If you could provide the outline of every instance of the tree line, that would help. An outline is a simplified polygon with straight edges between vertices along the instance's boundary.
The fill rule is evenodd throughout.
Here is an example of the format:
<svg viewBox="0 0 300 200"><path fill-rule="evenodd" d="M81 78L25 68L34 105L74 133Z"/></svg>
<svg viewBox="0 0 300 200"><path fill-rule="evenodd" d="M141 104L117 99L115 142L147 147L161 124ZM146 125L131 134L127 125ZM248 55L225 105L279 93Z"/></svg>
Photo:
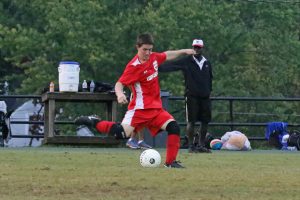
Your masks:
<svg viewBox="0 0 300 200"><path fill-rule="evenodd" d="M0 81L7 80L10 84L10 89L17 94L39 94L42 88L48 85L51 80L58 84L58 63L63 60L72 60L80 63L80 79L105 81L114 84L129 60L136 52L134 45L136 37L139 33L148 32L153 34L155 41L154 51L163 51L171 49L190 48L193 38L202 38L205 44L205 57L211 61L214 75L212 96L235 96L300 97L300 84L299 80L300 68L300 1L290 1L276 0L272 1L204 0L112 0L51 0L47 1L39 0L0 0ZM183 75L179 72L160 75L161 88L169 91L174 95L184 95ZM286 107L283 112L295 114L295 110ZM275 109L271 106L260 108L267 112ZM296 111L300 106L296 103Z"/></svg>

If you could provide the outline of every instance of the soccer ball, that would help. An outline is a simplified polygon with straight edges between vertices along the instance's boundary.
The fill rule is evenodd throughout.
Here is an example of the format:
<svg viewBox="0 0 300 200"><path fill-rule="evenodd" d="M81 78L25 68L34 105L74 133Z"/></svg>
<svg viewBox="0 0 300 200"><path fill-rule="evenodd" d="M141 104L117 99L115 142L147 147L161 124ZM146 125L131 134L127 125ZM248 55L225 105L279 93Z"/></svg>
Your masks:
<svg viewBox="0 0 300 200"><path fill-rule="evenodd" d="M223 144L221 140L219 139L215 139L211 141L210 144L211 149L216 150L220 150Z"/></svg>
<svg viewBox="0 0 300 200"><path fill-rule="evenodd" d="M157 167L160 165L161 161L161 157L159 152L153 149L148 149L144 151L143 151L140 156L140 164L144 167L148 167L152 168Z"/></svg>

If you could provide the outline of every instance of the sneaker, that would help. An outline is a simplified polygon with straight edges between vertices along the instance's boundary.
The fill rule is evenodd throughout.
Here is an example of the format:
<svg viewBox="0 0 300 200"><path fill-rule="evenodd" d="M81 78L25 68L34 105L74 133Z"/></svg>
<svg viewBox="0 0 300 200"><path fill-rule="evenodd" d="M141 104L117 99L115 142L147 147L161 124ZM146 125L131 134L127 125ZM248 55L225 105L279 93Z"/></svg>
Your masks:
<svg viewBox="0 0 300 200"><path fill-rule="evenodd" d="M138 143L138 146L142 149L152 149L152 146L148 145L144 140L140 140Z"/></svg>
<svg viewBox="0 0 300 200"><path fill-rule="evenodd" d="M212 153L211 150L201 145L197 145L199 146L196 146L197 151L200 153Z"/></svg>
<svg viewBox="0 0 300 200"><path fill-rule="evenodd" d="M77 125L84 125L88 127L92 127L95 128L97 123L101 121L101 119L95 116L83 116L76 118L74 122Z"/></svg>
<svg viewBox="0 0 300 200"><path fill-rule="evenodd" d="M186 168L180 164L180 161L174 161L170 164L166 164L165 162L164 167L169 168Z"/></svg>
<svg viewBox="0 0 300 200"><path fill-rule="evenodd" d="M139 146L137 141L135 139L132 138L128 139L128 140L126 144L126 146L132 149L140 149L140 146Z"/></svg>

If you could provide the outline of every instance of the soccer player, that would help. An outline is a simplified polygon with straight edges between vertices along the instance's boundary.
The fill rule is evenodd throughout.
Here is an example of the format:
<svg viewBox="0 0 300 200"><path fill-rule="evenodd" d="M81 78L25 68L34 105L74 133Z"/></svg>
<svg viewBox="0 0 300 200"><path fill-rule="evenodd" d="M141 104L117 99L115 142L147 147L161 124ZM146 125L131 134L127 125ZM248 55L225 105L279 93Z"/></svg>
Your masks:
<svg viewBox="0 0 300 200"><path fill-rule="evenodd" d="M125 86L129 87L132 92L133 96L128 106L128 110L123 119L121 124L109 121L104 121L94 117L85 117L87 116L80 117L75 120L75 124L80 125L94 126L100 133L107 133L114 136L118 139L128 138L132 134L134 130L139 131L146 126L154 137L162 130L167 131L168 135L166 147L166 154L165 167L174 168L184 168L176 159L180 145L180 129L178 124L172 116L162 108L162 102L160 96L160 88L158 76L158 68L160 64L167 60L172 60L181 55L188 55L195 54L194 49L185 49L162 52L163 53L152 52L154 44L153 36L147 33L138 35L136 43L137 53L127 65L123 73L115 85L115 90L118 103L123 104L127 104L128 102L123 90Z"/></svg>

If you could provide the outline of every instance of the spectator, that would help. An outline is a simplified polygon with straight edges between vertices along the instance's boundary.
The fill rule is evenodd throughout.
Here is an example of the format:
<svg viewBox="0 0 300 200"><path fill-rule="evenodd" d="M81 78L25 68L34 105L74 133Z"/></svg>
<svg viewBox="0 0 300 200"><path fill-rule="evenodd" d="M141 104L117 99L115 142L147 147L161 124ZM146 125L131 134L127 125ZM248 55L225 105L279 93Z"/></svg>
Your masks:
<svg viewBox="0 0 300 200"><path fill-rule="evenodd" d="M166 72L182 70L185 80L186 113L187 119L187 128L186 137L188 140L188 152L193 153L197 153L201 152L208 153L212 153L209 149L205 147L205 137L208 130L208 124L211 120L211 102L210 97L212 89L212 80L213 76L212 71L212 67L209 61L202 55L204 47L203 40L199 39L194 39L192 43L193 48L197 54L193 55L189 55L172 62L168 62L161 65L159 69L160 72ZM195 122L201 122L199 132L195 134Z"/></svg>

